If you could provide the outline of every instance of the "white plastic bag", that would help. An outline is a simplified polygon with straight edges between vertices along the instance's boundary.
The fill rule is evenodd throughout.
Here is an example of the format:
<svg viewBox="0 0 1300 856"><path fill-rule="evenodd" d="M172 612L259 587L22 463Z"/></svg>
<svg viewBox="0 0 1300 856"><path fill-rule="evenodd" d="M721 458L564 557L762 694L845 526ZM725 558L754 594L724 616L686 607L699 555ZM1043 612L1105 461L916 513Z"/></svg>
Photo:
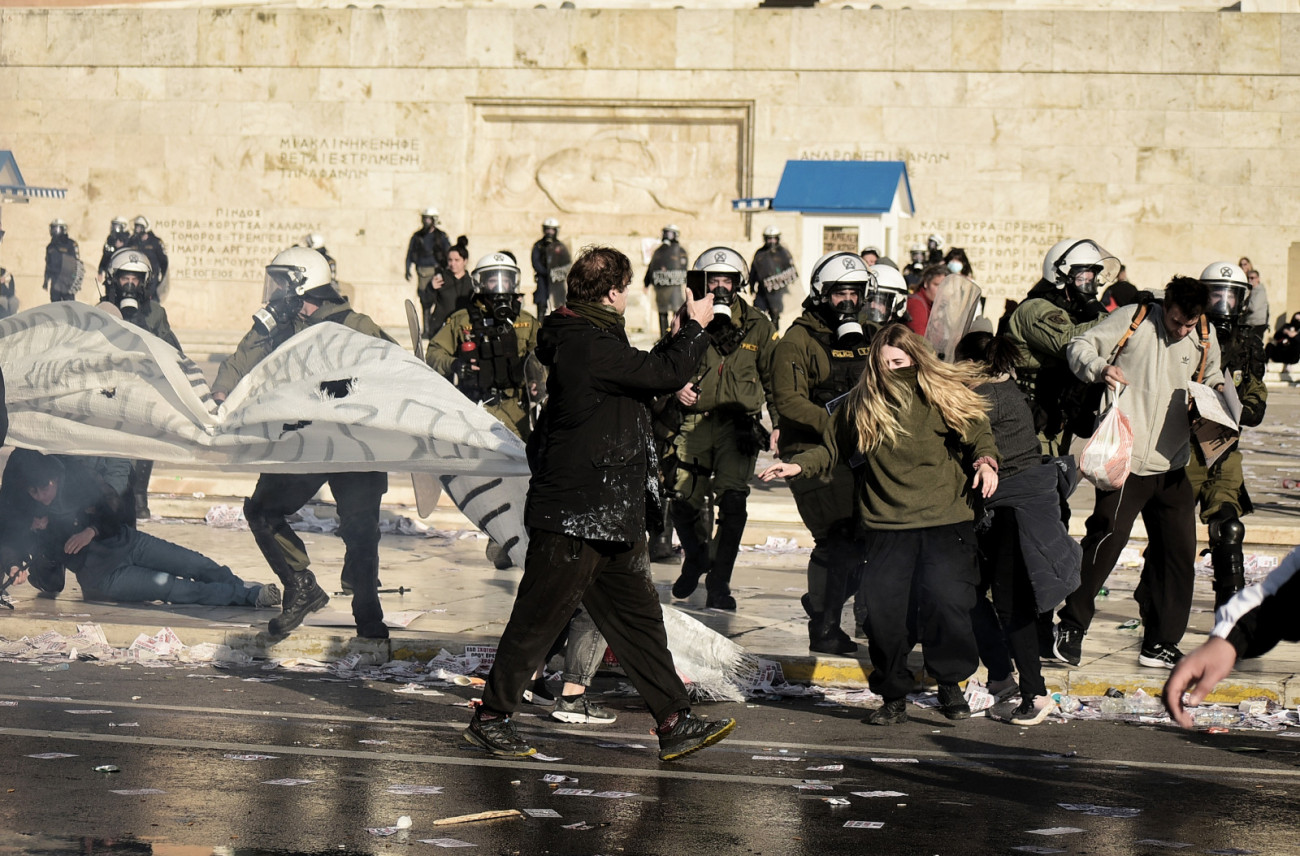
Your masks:
<svg viewBox="0 0 1300 856"><path fill-rule="evenodd" d="M1079 462L1079 474L1101 490L1118 490L1129 476L1133 442L1133 435L1130 421L1118 406L1119 394L1107 392L1108 409L1102 417L1097 429L1082 451Z"/></svg>

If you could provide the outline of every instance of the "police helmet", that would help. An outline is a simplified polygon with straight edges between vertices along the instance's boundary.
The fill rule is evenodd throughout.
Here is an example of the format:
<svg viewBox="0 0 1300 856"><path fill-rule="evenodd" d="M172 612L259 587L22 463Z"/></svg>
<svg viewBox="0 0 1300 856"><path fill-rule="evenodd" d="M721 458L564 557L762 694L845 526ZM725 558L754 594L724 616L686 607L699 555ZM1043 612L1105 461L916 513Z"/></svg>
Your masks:
<svg viewBox="0 0 1300 856"><path fill-rule="evenodd" d="M1049 280L1059 288L1068 287L1079 294L1088 297L1094 297L1100 288L1114 281L1120 267L1120 261L1091 239L1082 239L1069 244L1059 253L1051 267ZM1044 263L1045 273L1053 251L1057 250L1059 243L1051 249Z"/></svg>
<svg viewBox="0 0 1300 856"><path fill-rule="evenodd" d="M809 285L810 297L819 304L827 301L831 292L846 287L858 288L861 297L876 285L876 278L859 254L843 251L836 251L824 255L814 264Z"/></svg>
<svg viewBox="0 0 1300 856"><path fill-rule="evenodd" d="M124 234L130 232L128 221L122 217L114 217L110 224L110 234Z"/></svg>
<svg viewBox="0 0 1300 856"><path fill-rule="evenodd" d="M420 213L421 219L426 217L431 218L436 222L439 216L438 210L432 205L421 210Z"/></svg>
<svg viewBox="0 0 1300 856"><path fill-rule="evenodd" d="M864 300L864 308L869 319L878 323L886 323L897 319L902 316L906 306L908 288L905 278L897 268L882 262L868 268L875 280L874 287L869 285Z"/></svg>
<svg viewBox="0 0 1300 856"><path fill-rule="evenodd" d="M477 261L471 275L479 294L516 294L521 271L512 258L501 251L484 256Z"/></svg>
<svg viewBox="0 0 1300 856"><path fill-rule="evenodd" d="M774 237L779 239L781 235L781 232L778 226L774 225L768 225L763 232L763 236L765 239Z"/></svg>
<svg viewBox="0 0 1300 856"><path fill-rule="evenodd" d="M109 299L123 311L138 310L141 304L148 300L149 291L147 285L152 273L152 266L147 254L135 248L122 248L113 253L108 264L108 278L111 288ZM123 274L135 274L136 282L127 285L121 281Z"/></svg>
<svg viewBox="0 0 1300 856"><path fill-rule="evenodd" d="M317 251L303 247L292 247L279 253L265 269L264 292L264 303L286 297L294 297L320 302L342 300L333 286L329 264Z"/></svg>
<svg viewBox="0 0 1300 856"><path fill-rule="evenodd" d="M150 224L147 218L142 215L137 215L133 221L133 226L134 230L137 234L141 234L150 231Z"/></svg>
<svg viewBox="0 0 1300 856"><path fill-rule="evenodd" d="M933 233L927 237L927 243L933 250L941 250L945 247L946 243L944 236L938 233Z"/></svg>
<svg viewBox="0 0 1300 856"><path fill-rule="evenodd" d="M728 274L732 281L733 293L742 290L748 283L748 267L743 257L733 249L721 246L714 246L699 255L692 266L692 270L705 272L706 276L716 274Z"/></svg>
<svg viewBox="0 0 1300 856"><path fill-rule="evenodd" d="M319 250L323 248L325 243L322 233L316 232L312 232L307 235L304 240L305 246L310 249Z"/></svg>
<svg viewBox="0 0 1300 856"><path fill-rule="evenodd" d="M552 217L547 217L542 224L543 229L552 229L559 230L560 225L557 219Z"/></svg>
<svg viewBox="0 0 1300 856"><path fill-rule="evenodd" d="M1201 274L1200 279L1209 289L1209 301L1206 308L1206 313L1215 323L1234 322L1239 316L1250 291L1249 278L1239 266L1227 261L1220 261L1208 265Z"/></svg>
<svg viewBox="0 0 1300 856"><path fill-rule="evenodd" d="M50 224L49 228L51 236L60 235L65 235L67 231L67 225L65 221L60 218L55 218Z"/></svg>
<svg viewBox="0 0 1300 856"><path fill-rule="evenodd" d="M680 234L680 230L678 226L674 224L668 224L662 228L662 241L677 241Z"/></svg>

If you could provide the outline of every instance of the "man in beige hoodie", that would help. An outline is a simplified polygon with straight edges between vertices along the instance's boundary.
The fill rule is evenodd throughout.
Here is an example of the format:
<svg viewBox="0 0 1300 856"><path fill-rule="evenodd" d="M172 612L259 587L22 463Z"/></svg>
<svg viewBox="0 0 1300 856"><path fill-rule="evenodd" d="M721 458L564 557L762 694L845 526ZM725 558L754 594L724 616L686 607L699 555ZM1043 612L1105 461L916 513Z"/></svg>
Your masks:
<svg viewBox="0 0 1300 856"><path fill-rule="evenodd" d="M1143 317L1115 358L1111 357L1138 315L1125 308L1071 340L1065 355L1071 369L1083 382L1105 382L1113 390L1125 389L1116 406L1129 418L1134 436L1129 476L1119 491L1097 490L1095 509L1086 522L1080 585L1059 611L1053 651L1057 659L1072 666L1080 663L1083 639L1095 613L1095 598L1127 543L1136 516L1142 516L1149 539L1141 581L1135 594L1145 632L1138 662L1144 666L1171 669L1182 655L1177 646L1186 629L1192 600L1196 539L1195 496L1184 469L1190 457L1189 382L1196 380L1214 388L1223 385L1219 347L1212 327L1201 320L1209 297L1206 286L1197 279L1178 276L1167 285L1163 305L1150 304L1137 310Z"/></svg>

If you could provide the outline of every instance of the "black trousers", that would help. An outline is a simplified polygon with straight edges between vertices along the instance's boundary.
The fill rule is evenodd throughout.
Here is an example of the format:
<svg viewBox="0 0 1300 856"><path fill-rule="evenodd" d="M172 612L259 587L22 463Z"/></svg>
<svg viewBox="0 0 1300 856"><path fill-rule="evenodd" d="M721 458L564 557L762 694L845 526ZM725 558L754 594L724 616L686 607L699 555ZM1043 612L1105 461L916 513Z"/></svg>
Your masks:
<svg viewBox="0 0 1300 856"><path fill-rule="evenodd" d="M324 484L328 483L335 498L340 525L338 532L346 547L341 576L353 586L352 610L357 629L364 631L384 621L378 594L379 562L378 558L380 501L388 486L387 474L380 472L350 472L329 474L264 474L260 476L252 496L245 501L244 514L255 540L273 572L286 584L295 573L309 569L309 557L302 541L289 525L287 517L305 505Z"/></svg>
<svg viewBox="0 0 1300 856"><path fill-rule="evenodd" d="M659 596L653 585L645 537L635 544L586 540L559 533L531 529L524 570L511 616L499 642L495 659L483 691L483 707L491 713L510 714L517 709L533 673L580 603L586 609L658 723L675 712L690 709L688 694L676 671L668 646Z"/></svg>
<svg viewBox="0 0 1300 856"><path fill-rule="evenodd" d="M983 576L991 587L992 601L1005 642L1019 673L1020 692L1024 700L1047 694L1041 668L1037 621L1038 617L1035 595L1020 545L1019 527L1014 508L995 509L991 529L980 538Z"/></svg>
<svg viewBox="0 0 1300 856"><path fill-rule="evenodd" d="M1057 613L1063 627L1087 631L1096 611L1095 598L1129 540L1135 518L1141 514L1149 538L1140 583L1134 597L1138 601L1144 629L1144 644L1177 645L1186 630L1192 602L1196 545L1194 492L1183 468L1166 473L1146 476L1129 476L1119 491L1097 491L1094 511L1086 522L1080 585Z"/></svg>
<svg viewBox="0 0 1300 856"><path fill-rule="evenodd" d="M941 683L959 682L969 677L978 667L977 648L971 622L979 576L973 523L962 523L908 530L870 530L866 537L865 561L858 596L866 605L867 645L873 669L869 679L870 688L888 701L904 697L914 688L915 678L907 665L908 654L918 641L922 646L926 670Z"/></svg>

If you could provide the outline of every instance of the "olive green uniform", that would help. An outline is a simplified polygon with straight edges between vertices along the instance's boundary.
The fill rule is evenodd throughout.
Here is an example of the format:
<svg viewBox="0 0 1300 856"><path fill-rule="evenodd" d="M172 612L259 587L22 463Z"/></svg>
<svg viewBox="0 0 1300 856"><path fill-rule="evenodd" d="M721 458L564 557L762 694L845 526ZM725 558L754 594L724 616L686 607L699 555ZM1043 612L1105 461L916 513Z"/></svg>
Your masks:
<svg viewBox="0 0 1300 856"><path fill-rule="evenodd" d="M380 501L388 486L386 472L350 472L346 473L261 474L252 496L245 501L243 514L267 563L285 585L285 605L292 603L294 591L317 584L309 569L309 557L301 538L289 527L288 516L298 510L328 482L335 499L340 523L338 533L346 545L341 578L344 589L352 588L352 610L359 637L386 638L388 634L378 596ZM389 342L395 341L367 316L351 311L345 299L337 303L323 303L309 318L296 317L284 332L266 336L252 329L220 369L212 391L228 395L242 377L292 335L311 325L333 322Z"/></svg>
<svg viewBox="0 0 1300 856"><path fill-rule="evenodd" d="M1071 435L1066 425L1064 396L1081 384L1070 371L1065 360L1065 350L1070 340L1099 323L1105 314L1089 319L1081 318L1069 304L1063 292L1040 283L1013 312L1008 323L1006 337L1020 349L1020 357L1016 371L1018 383L1029 398L1034 410L1044 454L1067 455Z"/></svg>
<svg viewBox="0 0 1300 856"><path fill-rule="evenodd" d="M824 478L791 479L789 485L799 513L815 542L807 570L808 590L802 601L809 616L810 648L828 653L850 653L857 648L840 629L840 616L845 602L855 589L862 547L856 522L854 473L843 460ZM869 342L878 326L860 318L866 338L853 348L837 347L833 330L814 311L805 311L790 327L776 346L773 363L774 398L782 419L778 450L783 461L820 444L831 417L826 404L850 390L866 364Z"/></svg>
<svg viewBox="0 0 1300 856"><path fill-rule="evenodd" d="M1240 448L1236 443L1208 469L1199 445L1193 441L1191 458L1186 466L1186 473L1200 505L1200 519L1209 526L1210 555L1214 571L1214 588L1217 608L1244 586L1244 557L1242 547L1245 529L1238 518L1253 512L1253 506L1245 486ZM1263 421L1267 403L1267 388L1262 380L1266 365L1263 343L1247 325L1237 325L1219 337L1224 375L1233 382L1242 407L1240 421L1242 427L1255 427Z"/></svg>
<svg viewBox="0 0 1300 856"><path fill-rule="evenodd" d="M513 332L505 329L503 323L495 320L476 301L473 307L453 313L430 341L426 354L426 362L436 371L454 382L458 377L458 362L467 360L461 347L472 341L474 358L481 366L474 379L477 383L462 386L462 390L472 399L483 403L485 409L517 435L526 440L531 431L529 418L530 394L523 366L526 359L535 350L539 325L535 316L523 310L513 322ZM495 355L493 350L499 340L507 353ZM494 363L490 368L485 362Z"/></svg>
<svg viewBox="0 0 1300 856"><path fill-rule="evenodd" d="M672 511L674 526L686 555L674 595L683 598L693 591L700 575L708 571L707 587L711 606L731 600L729 582L747 518L746 500L758 453L757 422L765 401L775 428L778 412L772 397L772 360L779 335L769 319L737 296L732 306L732 319L718 315L710 326L711 343L692 381L700 388L697 402L682 407L683 423L673 446L677 464ZM718 533L711 540L704 509L711 490L718 506Z"/></svg>

